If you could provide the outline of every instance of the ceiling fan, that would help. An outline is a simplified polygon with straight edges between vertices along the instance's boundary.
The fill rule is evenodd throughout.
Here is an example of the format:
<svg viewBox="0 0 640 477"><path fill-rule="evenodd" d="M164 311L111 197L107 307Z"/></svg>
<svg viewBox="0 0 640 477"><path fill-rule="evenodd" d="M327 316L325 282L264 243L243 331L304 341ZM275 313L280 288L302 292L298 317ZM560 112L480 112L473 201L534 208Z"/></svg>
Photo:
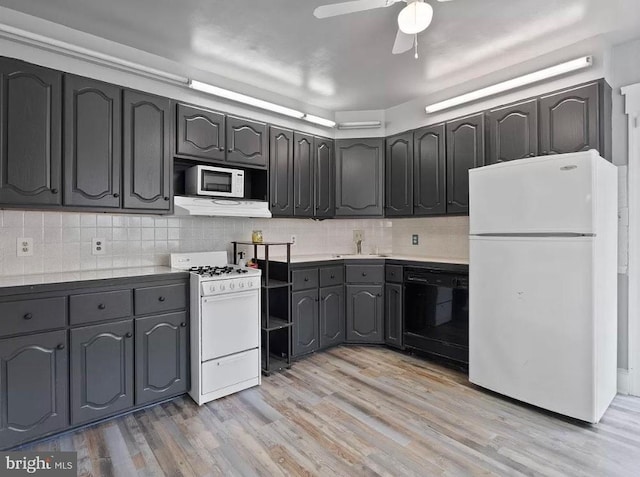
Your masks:
<svg viewBox="0 0 640 477"><path fill-rule="evenodd" d="M415 58L418 58L417 45L417 34L423 31L430 25L433 15L433 8L425 0L352 0L345 2L318 6L314 11L314 16L320 19L375 9L389 7L397 3L405 2L406 6L398 14L398 30L392 51L393 54L401 54L415 47ZM436 0L440 2L447 2L452 0Z"/></svg>

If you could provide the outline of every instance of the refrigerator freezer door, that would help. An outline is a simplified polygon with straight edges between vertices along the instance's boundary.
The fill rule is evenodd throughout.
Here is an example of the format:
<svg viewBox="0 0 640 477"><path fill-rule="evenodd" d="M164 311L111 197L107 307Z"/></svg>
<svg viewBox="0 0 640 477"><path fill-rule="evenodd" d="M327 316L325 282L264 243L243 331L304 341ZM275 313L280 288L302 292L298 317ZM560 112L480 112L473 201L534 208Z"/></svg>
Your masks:
<svg viewBox="0 0 640 477"><path fill-rule="evenodd" d="M470 243L470 283L469 287L470 337L469 380L475 384L533 405L582 420L596 422L600 416L595 416L593 292L593 279L592 260L594 237L537 237L472 237Z"/></svg>
<svg viewBox="0 0 640 477"><path fill-rule="evenodd" d="M564 233L595 234L594 201L595 162L604 160L594 150L585 152L533 158L497 164L470 170L469 175L470 199L470 234L553 234Z"/></svg>

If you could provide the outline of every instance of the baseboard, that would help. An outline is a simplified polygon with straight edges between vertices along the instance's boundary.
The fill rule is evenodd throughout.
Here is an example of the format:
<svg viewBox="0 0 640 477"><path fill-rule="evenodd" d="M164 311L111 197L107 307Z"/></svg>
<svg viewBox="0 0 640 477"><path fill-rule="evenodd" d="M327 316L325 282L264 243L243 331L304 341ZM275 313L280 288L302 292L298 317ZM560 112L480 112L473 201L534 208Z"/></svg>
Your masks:
<svg viewBox="0 0 640 477"><path fill-rule="evenodd" d="M618 368L617 373L617 389L619 394L628 395L630 390L629 389L629 373L627 369Z"/></svg>

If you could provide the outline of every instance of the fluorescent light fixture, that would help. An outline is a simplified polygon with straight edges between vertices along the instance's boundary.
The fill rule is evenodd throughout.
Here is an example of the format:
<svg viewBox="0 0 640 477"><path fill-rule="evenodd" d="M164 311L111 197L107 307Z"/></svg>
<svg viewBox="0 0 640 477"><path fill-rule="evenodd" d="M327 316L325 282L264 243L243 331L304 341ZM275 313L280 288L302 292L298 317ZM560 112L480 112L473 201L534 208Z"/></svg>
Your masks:
<svg viewBox="0 0 640 477"><path fill-rule="evenodd" d="M28 31L13 27L8 25L0 24L0 38L6 38L24 44L63 55L68 57L75 58L91 62L96 64L161 81L183 85L187 85L189 80L185 77L142 65L106 54Z"/></svg>
<svg viewBox="0 0 640 477"><path fill-rule="evenodd" d="M515 78L443 101L426 106L425 110L427 114L436 112L454 107L459 105L504 92L516 88L534 83L570 72L589 67L593 64L593 60L592 56L585 56L522 76Z"/></svg>
<svg viewBox="0 0 640 477"><path fill-rule="evenodd" d="M308 114L305 114L303 118L305 120L312 123L331 128L335 127L336 125L335 121L334 121L320 117Z"/></svg>
<svg viewBox="0 0 640 477"><path fill-rule="evenodd" d="M381 121L351 121L347 122L342 122L338 124L338 129L374 129L379 128L383 125Z"/></svg>
<svg viewBox="0 0 640 477"><path fill-rule="evenodd" d="M195 80L190 80L189 85L192 89L210 94L227 99L284 115L296 118L301 120L305 115L305 113L273 103L222 88Z"/></svg>

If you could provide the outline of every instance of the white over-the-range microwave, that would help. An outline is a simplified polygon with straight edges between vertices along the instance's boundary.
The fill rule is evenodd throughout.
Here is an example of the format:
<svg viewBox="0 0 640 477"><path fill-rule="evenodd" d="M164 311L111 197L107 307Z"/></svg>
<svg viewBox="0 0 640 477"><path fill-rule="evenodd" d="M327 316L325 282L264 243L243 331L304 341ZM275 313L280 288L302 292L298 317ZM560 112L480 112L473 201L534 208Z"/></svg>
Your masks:
<svg viewBox="0 0 640 477"><path fill-rule="evenodd" d="M202 165L198 165L189 168L185 172L185 192L189 195L242 198L244 197L244 171L239 169Z"/></svg>

